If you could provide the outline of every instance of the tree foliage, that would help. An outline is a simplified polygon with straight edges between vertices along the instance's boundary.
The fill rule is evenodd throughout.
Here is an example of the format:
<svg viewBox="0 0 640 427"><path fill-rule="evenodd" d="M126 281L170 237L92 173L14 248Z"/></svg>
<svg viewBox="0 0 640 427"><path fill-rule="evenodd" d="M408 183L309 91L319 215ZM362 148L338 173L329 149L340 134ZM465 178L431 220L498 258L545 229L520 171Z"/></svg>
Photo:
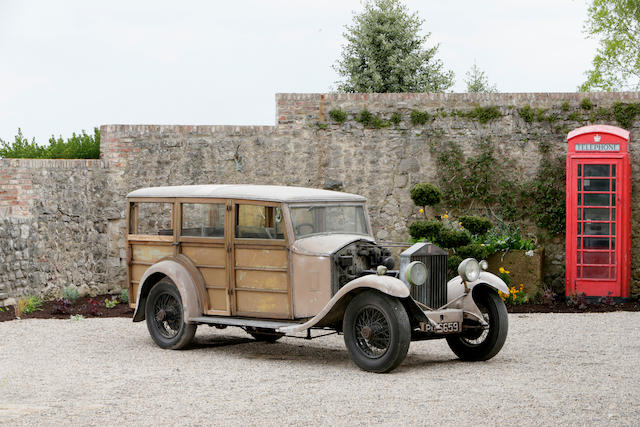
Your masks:
<svg viewBox="0 0 640 427"><path fill-rule="evenodd" d="M480 69L474 61L474 63L471 68L466 74L467 77L465 81L467 88L467 93L493 93L497 92L496 86L490 84L485 72Z"/></svg>
<svg viewBox="0 0 640 427"><path fill-rule="evenodd" d="M55 159L92 159L99 158L100 154L100 132L98 128L94 128L94 135L89 135L83 130L81 134L74 134L65 141L62 137L56 138L52 136L49 140L49 145L45 146L37 144L34 137L31 141L23 135L21 129L18 129L18 134L14 137L14 141L11 144L0 139L0 158L32 158Z"/></svg>
<svg viewBox="0 0 640 427"><path fill-rule="evenodd" d="M593 0L588 9L588 18L584 29L588 37L599 39L600 45L592 62L593 68L586 72L587 79L580 87L580 91L616 91L627 90L636 91L640 89L640 0Z"/></svg>
<svg viewBox="0 0 640 427"><path fill-rule="evenodd" d="M416 92L441 92L453 86L453 72L445 70L441 60L436 59L438 45L426 48L426 42L430 34L424 36L419 33L424 20L418 17L417 13L410 13L400 0L369 0L364 2L364 12L354 15L352 26L347 25L344 35L347 42L334 68L344 80L337 82L339 91L346 92L381 93Z"/></svg>

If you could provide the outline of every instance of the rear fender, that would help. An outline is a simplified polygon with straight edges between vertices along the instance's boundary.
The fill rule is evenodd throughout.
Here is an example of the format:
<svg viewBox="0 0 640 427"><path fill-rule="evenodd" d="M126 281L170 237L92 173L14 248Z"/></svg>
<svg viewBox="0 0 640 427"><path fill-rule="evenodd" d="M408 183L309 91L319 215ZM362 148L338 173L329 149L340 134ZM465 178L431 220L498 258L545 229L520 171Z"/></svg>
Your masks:
<svg viewBox="0 0 640 427"><path fill-rule="evenodd" d="M315 326L328 326L340 321L343 317L346 307L353 297L364 290L370 289L374 289L388 295L402 299L409 297L410 293L408 287L400 280L390 276L371 275L367 275L355 279L351 281L344 286L334 295L320 312L303 324L279 328L277 332L290 333L295 333L304 331Z"/></svg>
<svg viewBox="0 0 640 427"><path fill-rule="evenodd" d="M197 268L190 259L185 256L180 254L180 255L168 257L162 259L147 269L141 278L136 301L136 306L133 318L134 323L145 320L145 307L147 297L152 287L164 277L169 277L176 286L180 294L183 306L184 320L187 323L191 323L187 319L201 316L206 310L207 295L203 277Z"/></svg>

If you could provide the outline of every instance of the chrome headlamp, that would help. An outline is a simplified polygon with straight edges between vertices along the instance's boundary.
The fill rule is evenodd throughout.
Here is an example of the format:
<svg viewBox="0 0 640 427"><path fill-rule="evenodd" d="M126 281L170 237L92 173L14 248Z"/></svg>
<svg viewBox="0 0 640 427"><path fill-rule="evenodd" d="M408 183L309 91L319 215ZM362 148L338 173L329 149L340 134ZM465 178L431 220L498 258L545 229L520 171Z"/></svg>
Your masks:
<svg viewBox="0 0 640 427"><path fill-rule="evenodd" d="M411 285L418 286L425 284L427 277L428 273L427 268L425 264L419 261L413 261L408 265L406 269L405 276L407 280Z"/></svg>
<svg viewBox="0 0 640 427"><path fill-rule="evenodd" d="M479 278L480 270L480 266L477 260L473 258L467 258L461 262L458 268L458 272L459 274L465 282L473 282Z"/></svg>

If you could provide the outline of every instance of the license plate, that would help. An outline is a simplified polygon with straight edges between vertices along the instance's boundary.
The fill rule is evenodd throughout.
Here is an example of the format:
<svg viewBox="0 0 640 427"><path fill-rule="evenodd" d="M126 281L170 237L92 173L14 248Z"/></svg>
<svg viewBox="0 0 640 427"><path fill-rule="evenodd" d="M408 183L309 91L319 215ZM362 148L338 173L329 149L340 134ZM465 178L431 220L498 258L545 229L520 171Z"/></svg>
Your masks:
<svg viewBox="0 0 640 427"><path fill-rule="evenodd" d="M462 330L460 322L447 322L437 323L434 328L433 324L421 322L420 324L420 328L422 331L441 334L445 334L458 333Z"/></svg>

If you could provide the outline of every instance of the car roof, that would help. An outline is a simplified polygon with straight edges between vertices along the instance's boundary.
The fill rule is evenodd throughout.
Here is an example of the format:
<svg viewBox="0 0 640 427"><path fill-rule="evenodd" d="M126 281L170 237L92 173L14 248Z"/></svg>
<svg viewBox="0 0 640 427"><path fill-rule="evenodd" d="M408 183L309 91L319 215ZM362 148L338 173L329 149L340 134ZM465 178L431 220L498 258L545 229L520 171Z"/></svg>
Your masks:
<svg viewBox="0 0 640 427"><path fill-rule="evenodd" d="M288 203L307 202L365 202L366 198L359 195L335 191L292 186L258 185L228 184L224 185L211 185L196 185L164 186L143 188L133 191L126 196L130 198L204 198L239 199L282 202Z"/></svg>

